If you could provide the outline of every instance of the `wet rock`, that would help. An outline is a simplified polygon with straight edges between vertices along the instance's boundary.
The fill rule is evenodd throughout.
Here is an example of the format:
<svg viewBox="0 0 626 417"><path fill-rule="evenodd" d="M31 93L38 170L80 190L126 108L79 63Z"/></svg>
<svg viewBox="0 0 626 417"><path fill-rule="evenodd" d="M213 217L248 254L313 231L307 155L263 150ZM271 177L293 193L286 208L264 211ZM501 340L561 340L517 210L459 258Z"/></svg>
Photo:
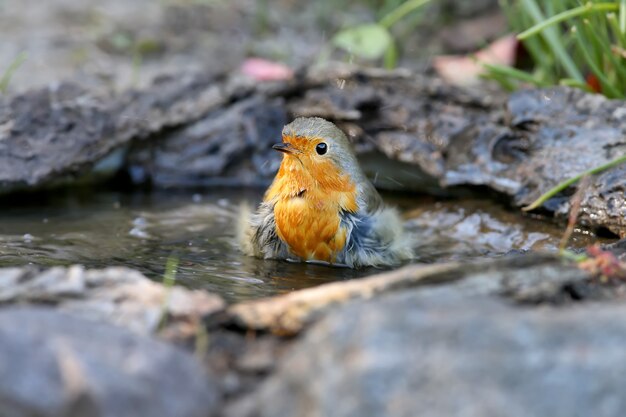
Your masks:
<svg viewBox="0 0 626 417"><path fill-rule="evenodd" d="M454 136L474 126L492 126L502 117L498 109L504 102L503 97L498 93L456 88L445 84L440 79L421 76L400 71L386 73L366 70L339 70L327 81L311 88L300 98L295 98L287 103L291 115L318 115L329 118L347 131L355 143L357 154L377 151L394 161L399 161L409 165L400 165L394 170L386 170L385 174L391 181L390 189L423 190L429 183L419 180L424 172L439 181L446 173L447 150ZM379 161L371 161L363 167L368 171L374 171ZM374 181L376 184L379 176L375 175ZM394 181L397 176L404 179Z"/></svg>
<svg viewBox="0 0 626 417"><path fill-rule="evenodd" d="M161 342L139 336L122 328L81 318L49 308L35 307L2 307L0 311L0 355L7 360L0 361L0 407L3 416L14 417L94 416L109 417L153 416L206 417L212 415L217 402L215 383L191 356Z"/></svg>
<svg viewBox="0 0 626 417"><path fill-rule="evenodd" d="M182 128L165 133L159 140L144 144L138 144L128 158L129 169L136 181L140 182L148 178L155 184L161 186L201 186L221 184L249 185L262 183L275 173L280 162L279 156L271 149L271 145L280 141L282 128L288 121L283 98L272 99L257 96L242 100L229 107L211 112L201 119Z"/></svg>
<svg viewBox="0 0 626 417"><path fill-rule="evenodd" d="M23 184L31 186L36 185L64 171L68 171L105 155L122 142L114 137L115 123L112 114L107 108L106 99L88 94L76 85L62 84L44 89L34 90L9 100L0 100L0 190L6 190ZM106 139L106 143L95 146Z"/></svg>
<svg viewBox="0 0 626 417"><path fill-rule="evenodd" d="M607 403L611 415L624 404L611 405L622 389L621 368L605 377L620 350L622 328L614 320L626 307L623 285L609 285L565 260L551 255L529 254L479 262L436 265L415 265L357 280L333 283L272 298L235 304L205 320L209 337L203 350L205 364L219 375L226 397L225 416L336 415L392 416L427 415L461 415L460 410L469 410L471 416L505 415L509 406L515 415L543 416L562 408L556 415L569 415L571 402Z"/></svg>
<svg viewBox="0 0 626 417"><path fill-rule="evenodd" d="M220 297L204 292L187 290L181 287L167 288L150 280L138 272L125 268L113 267L101 270L86 270L80 266L73 266L68 268L56 267L42 271L36 268L8 268L0 269L0 304L22 303L54 305L63 311L100 321L111 322L130 329L138 333L149 334L155 332L164 319L168 334L173 336L179 332L195 333L201 317L224 308L224 302Z"/></svg>
<svg viewBox="0 0 626 417"><path fill-rule="evenodd" d="M231 405L226 415L233 416L414 416L554 416L592 415L601 416L621 416L626 403L623 395L626 354L623 349L626 324L614 318L626 313L625 304L594 304L555 308L527 309L512 306L491 298L472 296L453 291L433 297L419 289L349 305L332 313L313 326L286 356L274 374L253 394L245 400Z"/></svg>
<svg viewBox="0 0 626 417"><path fill-rule="evenodd" d="M161 77L150 88L140 91L129 91L118 96L85 89L75 84L65 83L31 91L11 98L0 98L0 193L24 187L41 186L68 176L82 173L115 150L123 148L132 140L140 140L167 128L190 122L230 100L231 95L242 94L248 87L237 78L224 85L216 84L212 78L187 74L175 78Z"/></svg>
<svg viewBox="0 0 626 417"><path fill-rule="evenodd" d="M353 281L332 283L275 297L236 304L228 307L223 314L218 314L215 318L247 330L268 331L280 335L293 335L299 333L310 323L340 305L353 301L373 298L387 293L410 288L420 288L421 292L436 298L439 293L445 294L451 291L469 296L478 295L503 295L519 303L564 302L570 298L569 288L574 284L589 281L590 275L573 265L564 264L559 258L551 255L530 254L523 256L512 256L494 260L468 263L449 263L430 265L415 265Z"/></svg>
<svg viewBox="0 0 626 417"><path fill-rule="evenodd" d="M461 129L478 122L493 102L491 96L448 87L439 80L412 76L405 71L361 70L338 68L321 73L313 71L289 81L256 84L251 80L235 75L221 79L194 74L180 74L175 77L161 77L146 89L129 91L116 96L96 92L68 83L32 91L0 102L0 191L8 192L22 186L41 186L68 176L83 173L115 150L126 149L131 142L135 145L125 167L136 182L150 181L162 185L198 185L222 182L239 184L271 180L278 158L270 156L266 146L280 139L281 125L296 115L323 115L343 125L357 120L360 132L356 137L361 153L378 149L391 158L414 163L421 160L421 166L430 176L439 177L442 172L442 152L450 136ZM419 189L424 187L419 184L400 184L402 188ZM378 137L375 149L367 145L372 135Z"/></svg>
<svg viewBox="0 0 626 417"><path fill-rule="evenodd" d="M552 187L587 170L603 165L621 155L626 144L625 134L626 103L568 88L556 88L544 90L526 90L513 94L508 101L504 126L490 125L471 128L454 137L446 151L448 156L443 184L450 185L470 184L487 186L509 195L515 205L522 206L529 204ZM585 190L582 197L580 222L593 228L605 228L622 237L626 228L623 171L620 167L594 177L589 188ZM570 209L569 195L572 190L545 203L545 208L566 219Z"/></svg>

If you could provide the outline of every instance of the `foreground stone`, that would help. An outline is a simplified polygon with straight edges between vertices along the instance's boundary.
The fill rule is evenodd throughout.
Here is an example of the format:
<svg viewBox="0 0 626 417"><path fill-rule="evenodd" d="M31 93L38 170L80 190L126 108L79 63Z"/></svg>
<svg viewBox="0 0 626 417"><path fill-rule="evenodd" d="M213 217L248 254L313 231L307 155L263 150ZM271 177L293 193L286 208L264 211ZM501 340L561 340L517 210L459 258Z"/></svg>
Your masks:
<svg viewBox="0 0 626 417"><path fill-rule="evenodd" d="M171 334L179 331L195 333L201 317L224 308L224 302L220 297L204 292L187 290L178 286L169 289L160 284L150 280L138 272L127 268L113 267L101 270L86 270L81 266L76 265L68 268L56 267L43 271L33 267L0 269L0 304L30 303L35 304L55 305L61 310L95 320L118 324L139 333L148 334L154 333L161 324L167 324L166 329Z"/></svg>
<svg viewBox="0 0 626 417"><path fill-rule="evenodd" d="M624 299L623 286L607 287L573 264L553 255L529 254L462 264L414 265L362 279L333 283L276 297L227 306L209 294L177 288L169 290L131 270L121 268L87 271L78 266L41 271L35 268L0 269L0 355L16 359L0 365L0 408L6 400L16 410L14 416L39 415L45 410L62 415L191 415L200 409L208 416L213 409L226 416L331 415L407 415L456 415L461 408L478 416L503 415L504 405L540 415L576 395L586 401L607 402L611 408L612 392L620 387L613 375L603 376L607 365L601 360L624 362L612 352L622 341L618 317L625 307L614 300ZM194 362L189 353L175 352L173 357L161 356L159 344L146 335L163 323L163 310L167 318L158 335L192 349L203 365ZM170 414L129 414L135 401L151 413L146 397ZM577 377L593 379L603 394L596 394L586 385L568 381ZM193 382L200 377L209 383L204 403L196 401L202 388ZM564 387L551 388L553 369L568 380ZM181 400L187 407L178 413L167 403ZM136 376L146 362L154 374ZM188 366L179 361L192 363L197 375L184 374ZM605 305L579 302L587 299L605 300ZM49 306L15 308L15 303ZM135 378L149 381L135 390ZM531 407L524 405L533 396L539 396ZM128 329L110 326L107 321L121 324ZM38 381L43 385L38 391L30 386ZM41 398L29 396L29 392L41 392ZM556 395L562 389L564 401Z"/></svg>
<svg viewBox="0 0 626 417"><path fill-rule="evenodd" d="M247 330L266 331L281 335L295 335L316 319L340 305L357 300L371 299L392 292L418 288L436 298L439 291L457 291L468 296L480 294L484 295L505 296L520 303L561 302L567 300L590 279L590 275L573 264L564 263L559 257L546 254L530 254L522 256L505 257L500 259L468 263L450 263L430 265L412 265L393 271L355 280L328 284L275 297L236 304L228 307L220 319Z"/></svg>
<svg viewBox="0 0 626 417"><path fill-rule="evenodd" d="M161 342L137 335L123 328L80 318L48 308L34 307L0 307L0 355L3 359L0 363L0 415L10 417L48 417L68 416L133 417L140 416L163 417L206 417L212 415L217 399L215 384L191 356Z"/></svg>
<svg viewBox="0 0 626 417"><path fill-rule="evenodd" d="M298 416L307 417L382 416L405 417L414 416L521 417L622 416L625 408L626 373L626 322L616 319L626 314L626 304L594 304L563 307L523 308L512 306L492 297L471 296L449 288L438 292L436 298L420 289L385 296L375 300L353 303L330 314L313 326L282 361L275 372L256 393L229 408L228 416Z"/></svg>
<svg viewBox="0 0 626 417"><path fill-rule="evenodd" d="M587 311L593 315L597 305L590 300L603 300L607 306L622 306L615 301L625 299L624 286L605 285L585 272L555 256L528 254L465 264L457 263L427 266L416 265L362 279L323 285L281 296L229 306L224 312L207 318L207 328L210 335L203 359L223 384L223 392L228 392L225 416L329 415L400 416L421 415L429 397L426 393L413 403L414 391L429 381L437 379L437 370L423 374L435 357L439 366L475 367L501 384L495 395L513 399L518 386L532 386L535 377L543 371L548 379L552 368L547 358L530 373L521 371L527 364L521 356L540 354L544 344L548 356L558 353L557 342L572 335L562 344L584 342L586 338L570 330L580 321L584 333L595 319L582 319ZM455 384L446 380L435 386L442 391L435 401L476 412L477 417L487 408L479 408L482 397L449 393L444 387ZM510 383L502 373L498 352L508 349L517 331L521 336L537 323L541 337L528 336L535 345L517 347L510 356L511 366L505 371L520 378ZM595 337L599 346L593 354L601 356L601 346L622 343L613 339L614 326L609 322L610 313L603 314ZM467 376L464 387L469 392L482 382L477 371ZM598 379L603 379L604 364L590 363L587 370ZM610 376L601 382L606 389L621 389ZM497 366L490 367L489 360L479 356L482 349L488 349L484 355L494 355ZM527 316L532 323L515 330L520 318ZM465 415L461 413L445 413L447 405L441 405L442 412L423 415ZM498 407L491 415L509 415ZM565 399L571 394L570 387L564 387ZM548 320L553 315L564 323L560 331L561 322ZM559 387L545 395L555 397ZM445 324L432 318L440 316L446 319ZM465 338L457 348L459 333ZM546 398L546 404L562 400ZM384 408L397 402L400 408ZM554 339L540 338L550 333ZM530 392L524 400L533 401ZM454 379L454 374L445 374L446 378ZM624 307L617 308L616 318Z"/></svg>

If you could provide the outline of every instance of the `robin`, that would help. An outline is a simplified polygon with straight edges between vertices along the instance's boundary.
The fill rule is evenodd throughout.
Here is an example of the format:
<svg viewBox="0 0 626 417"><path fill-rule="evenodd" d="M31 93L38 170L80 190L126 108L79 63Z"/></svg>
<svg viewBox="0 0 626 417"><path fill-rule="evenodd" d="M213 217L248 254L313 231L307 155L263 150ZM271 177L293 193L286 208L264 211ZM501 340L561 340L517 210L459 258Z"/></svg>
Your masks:
<svg viewBox="0 0 626 417"><path fill-rule="evenodd" d="M273 145L274 149L284 154L279 170L256 213L244 220L244 227L240 238L243 251L252 256L269 259L288 259L304 261L316 261L353 267L393 265L412 258L411 242L403 230L401 219L395 210L384 206L381 197L362 171L347 139L343 132L332 123L321 118L298 118L285 126L282 133L283 142Z"/></svg>

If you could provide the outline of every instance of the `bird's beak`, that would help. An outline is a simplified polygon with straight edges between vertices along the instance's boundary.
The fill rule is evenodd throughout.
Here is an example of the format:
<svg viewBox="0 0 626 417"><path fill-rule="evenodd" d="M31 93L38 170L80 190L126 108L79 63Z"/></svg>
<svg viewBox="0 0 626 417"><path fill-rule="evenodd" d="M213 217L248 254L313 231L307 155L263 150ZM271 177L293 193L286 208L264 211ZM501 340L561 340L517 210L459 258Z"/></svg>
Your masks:
<svg viewBox="0 0 626 417"><path fill-rule="evenodd" d="M296 152L296 149L289 143L282 142L273 145L272 148L273 149L283 153L292 154Z"/></svg>

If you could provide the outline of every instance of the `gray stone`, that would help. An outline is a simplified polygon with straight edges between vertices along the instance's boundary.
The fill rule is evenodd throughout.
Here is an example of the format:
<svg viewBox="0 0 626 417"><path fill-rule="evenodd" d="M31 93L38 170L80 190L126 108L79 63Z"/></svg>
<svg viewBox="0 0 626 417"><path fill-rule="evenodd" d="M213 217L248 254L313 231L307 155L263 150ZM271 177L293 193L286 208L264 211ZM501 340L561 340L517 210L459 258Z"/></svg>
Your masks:
<svg viewBox="0 0 626 417"><path fill-rule="evenodd" d="M225 303L219 296L200 291L192 291L179 286L168 288L147 278L137 271L121 267L112 267L100 270L87 270L78 264L68 268L56 267L41 271L34 267L0 269L0 304L25 303L55 305L61 310L77 314L94 320L111 322L125 327L139 333L148 334L155 332L163 319L173 335L175 328L194 330L203 316L222 309Z"/></svg>
<svg viewBox="0 0 626 417"><path fill-rule="evenodd" d="M282 335L295 335L302 331L308 324L342 304L411 288L419 288L421 296L436 299L440 297L446 298L450 293L465 297L483 295L503 296L520 303L533 304L545 302L564 303L571 301L573 288L598 287L590 284L591 275L574 264L564 263L562 259L553 255L533 253L524 255L464 263L456 262L427 265L410 265L396 270L373 275L361 279L330 283L265 299L253 300L228 306L224 314L233 325L249 330L266 331ZM619 297L617 293L608 292L601 297L607 299Z"/></svg>
<svg viewBox="0 0 626 417"><path fill-rule="evenodd" d="M245 83L236 78L226 85L218 85L209 77L193 74L171 78L163 77L155 81L150 87L140 91L131 90L117 96L87 89L72 83L59 83L45 88L35 89L11 98L0 97L0 192L6 192L25 187L41 186L73 174L83 173L116 150L124 148L131 140L140 140L163 129L192 121L229 100L231 94L238 94L247 88Z"/></svg>
<svg viewBox="0 0 626 417"><path fill-rule="evenodd" d="M162 135L159 139L146 144L142 143L135 147L130 154L128 160L129 170L137 180L148 178L155 184L161 186L198 186L234 184L241 185L264 184L276 171L280 162L280 156L270 148L273 144L281 141L281 129L288 121L284 101L280 98L268 99L258 95L238 102L231 106L211 112L198 121Z"/></svg>
<svg viewBox="0 0 626 417"><path fill-rule="evenodd" d="M162 417L206 417L213 414L217 399L214 382L193 357L173 347L149 338L139 336L123 328L87 320L43 307L5 307L0 310L0 380L0 414L4 417L56 417L65 416L134 417L139 416Z"/></svg>
<svg viewBox="0 0 626 417"><path fill-rule="evenodd" d="M626 323L618 318L626 314L626 304L582 304L559 308L549 307L530 309L511 306L493 298L468 296L460 291L438 292L437 297L415 290L367 302L354 303L338 310L317 323L293 349L256 394L230 407L229 416L304 417L328 416L391 417L407 416L522 417L622 416L626 405L626 350Z"/></svg>

